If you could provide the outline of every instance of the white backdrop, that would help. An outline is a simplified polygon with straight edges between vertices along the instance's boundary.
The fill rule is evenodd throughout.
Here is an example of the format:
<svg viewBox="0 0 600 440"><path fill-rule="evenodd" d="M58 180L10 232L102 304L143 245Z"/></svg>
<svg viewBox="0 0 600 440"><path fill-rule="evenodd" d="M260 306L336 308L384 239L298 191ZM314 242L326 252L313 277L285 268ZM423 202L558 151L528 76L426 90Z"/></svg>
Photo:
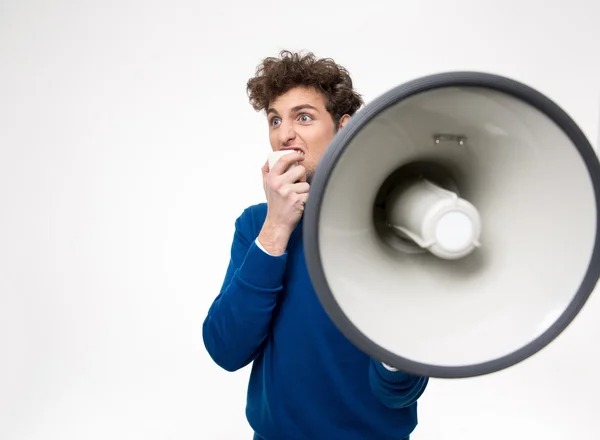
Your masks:
<svg viewBox="0 0 600 440"><path fill-rule="evenodd" d="M220 286L228 260L234 220L245 206L262 200L260 168L269 150L265 120L248 106L244 84L262 57L277 54L281 48L306 49L334 58L348 68L367 101L410 78L449 69L475 69L508 75L534 86L558 102L597 145L600 95L599 3L594 0L424 1L312 2L151 0L76 1L0 0L0 438L4 440L132 440L251 439L244 413L248 368L236 373L223 372L211 362L202 344L201 323ZM591 440L599 437L600 301L596 294L570 328L557 341L533 359L493 376L457 381L432 380L420 403L420 423L413 440L577 439Z"/></svg>

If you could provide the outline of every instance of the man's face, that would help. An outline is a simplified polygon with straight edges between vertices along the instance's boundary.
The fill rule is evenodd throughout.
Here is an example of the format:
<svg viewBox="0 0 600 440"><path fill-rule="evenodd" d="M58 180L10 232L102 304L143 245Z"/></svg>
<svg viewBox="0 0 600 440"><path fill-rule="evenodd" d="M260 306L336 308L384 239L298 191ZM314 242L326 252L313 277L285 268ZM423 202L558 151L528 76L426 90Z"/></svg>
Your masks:
<svg viewBox="0 0 600 440"><path fill-rule="evenodd" d="M267 118L269 126L269 135L272 151L287 149L297 149L304 153L305 157L302 163L307 172L307 179L309 183L324 152L336 134L337 130L331 115L326 111L326 101L324 96L312 88L297 87L288 91L272 102L267 110ZM346 115L339 124L343 126L350 117Z"/></svg>

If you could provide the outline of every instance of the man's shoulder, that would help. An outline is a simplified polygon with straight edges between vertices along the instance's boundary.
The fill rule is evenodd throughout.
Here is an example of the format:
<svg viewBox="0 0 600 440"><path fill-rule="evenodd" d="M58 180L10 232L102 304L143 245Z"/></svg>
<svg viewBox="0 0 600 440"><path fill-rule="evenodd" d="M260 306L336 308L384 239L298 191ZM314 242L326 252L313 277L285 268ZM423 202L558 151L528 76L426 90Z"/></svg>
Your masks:
<svg viewBox="0 0 600 440"><path fill-rule="evenodd" d="M236 229L256 235L260 232L266 217L267 211L267 203L264 202L251 205L245 208L236 220Z"/></svg>
<svg viewBox="0 0 600 440"><path fill-rule="evenodd" d="M244 209L240 216L241 219L246 220L251 218L255 220L264 221L267 213L267 208L268 206L266 202L258 203L249 206Z"/></svg>

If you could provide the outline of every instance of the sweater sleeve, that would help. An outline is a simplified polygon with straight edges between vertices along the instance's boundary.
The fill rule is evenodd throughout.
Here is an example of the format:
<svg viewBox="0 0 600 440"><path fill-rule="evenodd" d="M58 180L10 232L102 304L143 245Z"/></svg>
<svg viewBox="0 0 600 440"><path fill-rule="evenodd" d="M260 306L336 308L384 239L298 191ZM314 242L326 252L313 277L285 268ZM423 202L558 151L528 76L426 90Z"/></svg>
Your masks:
<svg viewBox="0 0 600 440"><path fill-rule="evenodd" d="M371 359L369 370L369 378L371 389L377 398L386 406L393 409L405 408L412 405L418 400L425 390L428 384L429 378L413 375L397 370L390 368L375 360Z"/></svg>
<svg viewBox="0 0 600 440"><path fill-rule="evenodd" d="M204 321L202 331L204 344L213 361L227 371L235 371L246 366L256 358L269 334L272 314L276 304L278 294L282 289L283 278L287 260L287 252L279 256L272 256L264 252L258 247L254 238L250 236L251 212L245 211L237 220L231 250L230 260L221 290L213 302Z"/></svg>

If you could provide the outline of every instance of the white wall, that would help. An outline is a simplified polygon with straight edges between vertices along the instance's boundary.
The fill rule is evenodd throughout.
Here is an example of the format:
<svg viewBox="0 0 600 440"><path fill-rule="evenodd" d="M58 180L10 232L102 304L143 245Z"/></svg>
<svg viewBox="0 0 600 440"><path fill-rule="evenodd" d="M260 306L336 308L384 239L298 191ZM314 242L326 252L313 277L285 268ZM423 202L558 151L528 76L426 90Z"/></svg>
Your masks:
<svg viewBox="0 0 600 440"><path fill-rule="evenodd" d="M252 112L245 95L245 83L259 60L284 48L312 50L323 56L330 56L348 67L367 100L408 79L448 69L476 69L509 75L535 86L566 109L595 144L597 139L600 94L599 27L600 6L595 0L425 1L312 2L151 0L77 1L4 0L0 4L0 352L0 438L8 440L66 440L251 439L244 417L247 369L234 374L223 372L211 362L202 345L201 324L224 276L234 220L244 207L261 200L260 167L269 148L263 117ZM457 381L433 381L421 401L420 420L414 439L598 439L600 357L598 353L600 298L596 295L569 329L557 341L533 359L490 377Z"/></svg>

